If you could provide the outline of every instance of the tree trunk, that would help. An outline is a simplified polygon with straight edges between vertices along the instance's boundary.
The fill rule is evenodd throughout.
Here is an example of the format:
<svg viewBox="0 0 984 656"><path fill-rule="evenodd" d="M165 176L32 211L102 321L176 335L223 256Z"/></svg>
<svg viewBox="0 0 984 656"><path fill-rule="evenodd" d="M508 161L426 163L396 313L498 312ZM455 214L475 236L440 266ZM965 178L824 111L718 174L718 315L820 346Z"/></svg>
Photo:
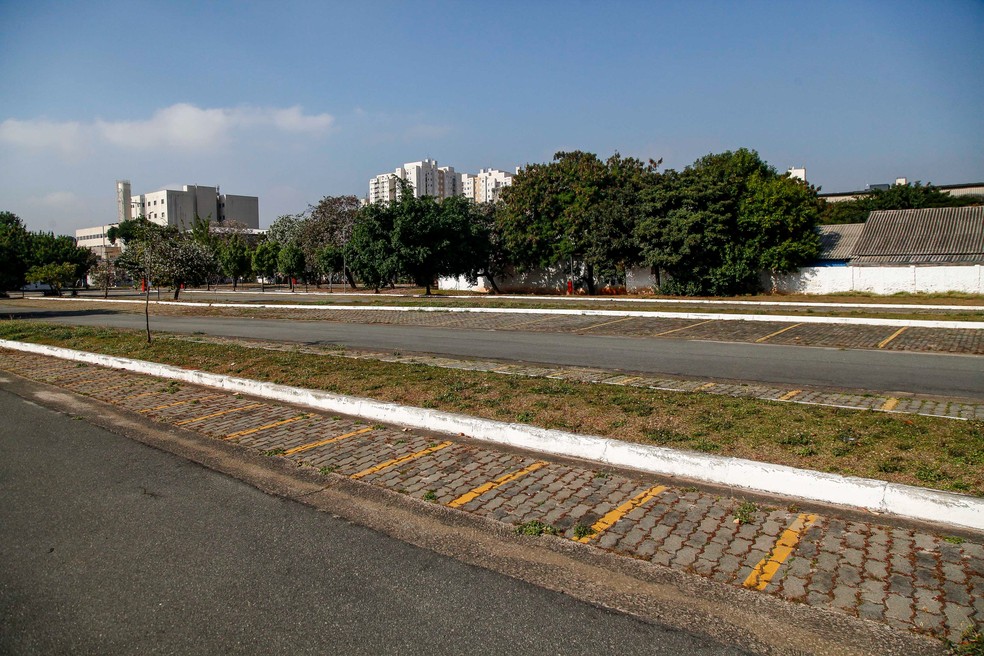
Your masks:
<svg viewBox="0 0 984 656"><path fill-rule="evenodd" d="M173 300L176 301L178 300L181 287L181 283L176 283L174 291Z"/></svg>
<svg viewBox="0 0 984 656"><path fill-rule="evenodd" d="M345 276L347 279L352 290L358 289L357 287L352 271L346 268L344 272Z"/></svg>
<svg viewBox="0 0 984 656"><path fill-rule="evenodd" d="M149 323L149 307L150 287L149 283L145 285L145 323L146 327L147 343L150 344L152 340L151 339L151 333Z"/></svg>
<svg viewBox="0 0 984 656"><path fill-rule="evenodd" d="M485 277L489 282L494 294L502 294L496 283L493 276L487 273L483 273L478 275Z"/></svg>
<svg viewBox="0 0 984 656"><path fill-rule="evenodd" d="M430 296L431 294L431 286L429 283L425 285L425 296Z"/></svg>
<svg viewBox="0 0 984 656"><path fill-rule="evenodd" d="M594 267L590 264L586 265L585 275L588 292L589 295L595 295L595 285L593 271L594 273Z"/></svg>

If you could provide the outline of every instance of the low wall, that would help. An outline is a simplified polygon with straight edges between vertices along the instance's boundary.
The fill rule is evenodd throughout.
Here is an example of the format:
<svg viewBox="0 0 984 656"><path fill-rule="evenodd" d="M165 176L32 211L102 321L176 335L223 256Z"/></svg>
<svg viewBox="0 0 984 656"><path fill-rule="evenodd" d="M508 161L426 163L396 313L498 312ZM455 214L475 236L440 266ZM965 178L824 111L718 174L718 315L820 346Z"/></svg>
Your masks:
<svg viewBox="0 0 984 656"><path fill-rule="evenodd" d="M764 273L762 277L763 289L782 293L823 294L843 292L863 292L886 295L902 292L915 293L960 292L984 295L984 279L981 265L960 266L830 267L805 267L794 273L775 275Z"/></svg>

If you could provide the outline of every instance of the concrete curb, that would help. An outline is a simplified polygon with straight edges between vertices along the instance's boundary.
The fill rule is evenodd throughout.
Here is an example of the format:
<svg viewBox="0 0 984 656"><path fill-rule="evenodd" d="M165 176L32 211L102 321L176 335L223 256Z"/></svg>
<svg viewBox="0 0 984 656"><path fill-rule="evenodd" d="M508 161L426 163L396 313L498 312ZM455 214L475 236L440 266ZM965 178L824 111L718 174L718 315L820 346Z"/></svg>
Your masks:
<svg viewBox="0 0 984 656"><path fill-rule="evenodd" d="M984 498L950 493L862 478L848 477L741 459L685 452L518 424L494 421L450 413L216 374L144 361L30 343L0 340L1 348L83 362L212 387L326 411L356 416L369 420L452 434L465 435L476 439L550 454L584 459L661 475L676 476L760 492L796 497L806 500L850 506L915 519L984 531Z"/></svg>
<svg viewBox="0 0 984 656"><path fill-rule="evenodd" d="M466 308L414 306L364 306L230 303L203 303L172 301L150 301L155 305L169 306L250 309L281 309L319 311L373 311L519 314L660 318L699 320L746 321L782 323L856 325L866 325L896 327L919 327L926 328L984 330L984 322L975 322L840 317L684 312L602 310L499 308ZM49 301L143 304L144 300L41 297Z"/></svg>

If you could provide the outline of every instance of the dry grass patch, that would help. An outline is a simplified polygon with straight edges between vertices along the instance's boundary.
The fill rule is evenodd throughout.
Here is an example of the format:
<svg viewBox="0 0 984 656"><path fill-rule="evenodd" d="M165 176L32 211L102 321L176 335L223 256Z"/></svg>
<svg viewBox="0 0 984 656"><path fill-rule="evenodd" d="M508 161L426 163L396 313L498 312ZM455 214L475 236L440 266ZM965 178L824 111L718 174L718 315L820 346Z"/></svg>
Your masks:
<svg viewBox="0 0 984 656"><path fill-rule="evenodd" d="M1 338L38 342L351 395L631 441L948 490L984 496L984 422L841 409L694 393L684 393L539 378L525 378L492 373L287 351L274 351L237 344L195 342L162 334L149 346L140 332L13 321L0 322Z"/></svg>

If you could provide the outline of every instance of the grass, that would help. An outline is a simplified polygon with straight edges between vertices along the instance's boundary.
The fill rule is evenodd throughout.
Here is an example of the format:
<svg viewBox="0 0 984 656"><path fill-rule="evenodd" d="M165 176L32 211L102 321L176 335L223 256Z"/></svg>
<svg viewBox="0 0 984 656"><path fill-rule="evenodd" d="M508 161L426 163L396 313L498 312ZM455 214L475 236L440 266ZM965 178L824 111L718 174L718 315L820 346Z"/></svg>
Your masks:
<svg viewBox="0 0 984 656"><path fill-rule="evenodd" d="M0 321L0 338L43 343L286 384L483 417L672 448L704 452L984 496L984 422L852 410L694 393L685 393L523 377L412 364L263 349L242 344L198 342L160 333L149 346L141 332L16 321Z"/></svg>
<svg viewBox="0 0 984 656"><path fill-rule="evenodd" d="M515 530L517 534L522 535L534 536L547 535L558 535L559 531L554 527L537 520L533 520L517 526Z"/></svg>
<svg viewBox="0 0 984 656"><path fill-rule="evenodd" d="M972 627L967 627L958 643L954 643L948 640L945 642L947 656L984 656L984 635L980 628Z"/></svg>

